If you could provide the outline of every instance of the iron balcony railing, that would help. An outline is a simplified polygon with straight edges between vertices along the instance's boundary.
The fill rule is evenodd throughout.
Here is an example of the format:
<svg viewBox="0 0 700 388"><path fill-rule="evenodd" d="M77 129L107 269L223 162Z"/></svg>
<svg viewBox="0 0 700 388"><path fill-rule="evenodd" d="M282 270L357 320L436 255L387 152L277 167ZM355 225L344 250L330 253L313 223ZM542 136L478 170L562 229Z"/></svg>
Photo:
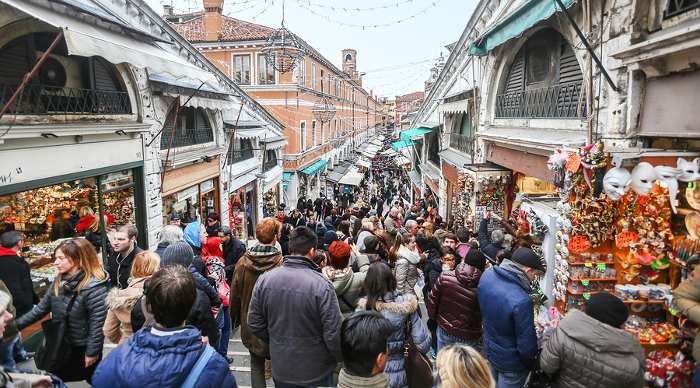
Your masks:
<svg viewBox="0 0 700 388"><path fill-rule="evenodd" d="M126 92L60 87L54 87L38 84L28 84L21 92L19 96L12 104L8 113L23 115L68 114L87 115L131 114L131 106ZM0 84L0 106L4 106L14 93L19 85Z"/></svg>
<svg viewBox="0 0 700 388"><path fill-rule="evenodd" d="M583 118L585 115L585 105L581 96L582 82L574 82L572 83L559 84L546 88L534 89L497 95L496 104L496 118Z"/></svg>
<svg viewBox="0 0 700 388"><path fill-rule="evenodd" d="M263 172L265 172L269 171L278 165L277 160L278 159L269 159L265 161L263 165Z"/></svg>
<svg viewBox="0 0 700 388"><path fill-rule="evenodd" d="M473 155L475 138L473 136L457 134L458 133L449 133L449 147L455 149L464 153L468 155Z"/></svg>
<svg viewBox="0 0 700 388"><path fill-rule="evenodd" d="M681 14L689 11L696 8L700 7L700 0L668 0L667 6L664 12L664 18L667 19Z"/></svg>
<svg viewBox="0 0 700 388"><path fill-rule="evenodd" d="M240 162L249 159L253 157L253 150L251 149L245 149L241 150L233 150L229 152L229 164L232 164Z"/></svg>

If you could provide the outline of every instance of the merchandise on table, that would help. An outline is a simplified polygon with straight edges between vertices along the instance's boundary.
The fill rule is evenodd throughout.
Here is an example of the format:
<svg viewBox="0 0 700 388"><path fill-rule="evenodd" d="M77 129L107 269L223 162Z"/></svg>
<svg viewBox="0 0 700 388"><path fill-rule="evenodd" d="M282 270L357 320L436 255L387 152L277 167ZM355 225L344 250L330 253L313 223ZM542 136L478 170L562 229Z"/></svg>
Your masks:
<svg viewBox="0 0 700 388"><path fill-rule="evenodd" d="M645 379L651 387L668 388L684 388L692 386L692 378L695 367L694 363L680 352L675 353L668 351L653 351L648 354L645 364Z"/></svg>

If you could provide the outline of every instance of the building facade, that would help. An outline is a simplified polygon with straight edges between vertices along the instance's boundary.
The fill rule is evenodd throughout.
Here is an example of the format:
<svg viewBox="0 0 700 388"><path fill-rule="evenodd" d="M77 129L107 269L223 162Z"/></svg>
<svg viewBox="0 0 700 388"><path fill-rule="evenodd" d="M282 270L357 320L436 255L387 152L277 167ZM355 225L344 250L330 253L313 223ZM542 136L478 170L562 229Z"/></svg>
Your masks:
<svg viewBox="0 0 700 388"><path fill-rule="evenodd" d="M383 106L371 93L362 88L362 81L357 69L357 51L350 49L342 50L342 70L301 39L304 54L292 71L281 73L268 64L261 50L274 29L228 17L222 14L224 0L205 1L205 9L200 12L184 15L165 14L165 18L178 32L263 106L284 125L285 144L282 155L275 156L284 160L284 202L294 208L300 198L314 199L326 190L325 170L351 157L354 148L368 138L382 122ZM314 107L324 98L331 102L337 112L329 122L323 122L313 115Z"/></svg>
<svg viewBox="0 0 700 388"><path fill-rule="evenodd" d="M399 130L406 130L413 120L415 114L422 105L425 95L424 90L395 97L395 105L394 112L395 116L394 120L396 128Z"/></svg>

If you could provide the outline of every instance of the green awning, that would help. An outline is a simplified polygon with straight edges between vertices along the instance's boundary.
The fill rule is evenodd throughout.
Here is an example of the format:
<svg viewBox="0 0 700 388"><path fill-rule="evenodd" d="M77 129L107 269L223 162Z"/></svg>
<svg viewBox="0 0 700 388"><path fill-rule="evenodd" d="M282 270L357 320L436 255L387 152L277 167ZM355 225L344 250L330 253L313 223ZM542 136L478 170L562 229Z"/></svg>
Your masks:
<svg viewBox="0 0 700 388"><path fill-rule="evenodd" d="M423 135L432 131L432 128L422 127L417 127L419 128L414 128L410 130L400 132L400 139L403 140L411 140L414 136L418 136Z"/></svg>
<svg viewBox="0 0 700 388"><path fill-rule="evenodd" d="M283 175L282 180L286 182L290 181L291 178L293 174L292 172L283 172Z"/></svg>
<svg viewBox="0 0 700 388"><path fill-rule="evenodd" d="M312 175L314 174L323 168L324 168L327 163L327 161L323 159L321 159L317 161L301 170L301 172L307 175Z"/></svg>
<svg viewBox="0 0 700 388"><path fill-rule="evenodd" d="M404 148L410 147L414 144L413 141L409 139L410 140L403 140L392 143L392 149L396 150L397 151Z"/></svg>
<svg viewBox="0 0 700 388"><path fill-rule="evenodd" d="M529 0L522 5L501 21L482 34L480 38L469 46L469 54L480 56L486 55L490 51L509 40L520 36L527 30L539 22L547 19L555 13L560 10L555 0ZM576 2L575 0L561 0L567 9Z"/></svg>

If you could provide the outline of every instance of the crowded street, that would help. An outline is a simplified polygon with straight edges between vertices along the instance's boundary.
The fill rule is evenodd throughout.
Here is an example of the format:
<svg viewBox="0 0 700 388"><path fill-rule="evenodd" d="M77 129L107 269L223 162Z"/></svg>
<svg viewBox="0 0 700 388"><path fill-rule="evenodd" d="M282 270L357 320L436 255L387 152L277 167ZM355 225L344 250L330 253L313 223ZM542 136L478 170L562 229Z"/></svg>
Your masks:
<svg viewBox="0 0 700 388"><path fill-rule="evenodd" d="M0 388L270 388L700 388L700 123L694 118L700 98L700 0L599 1L569 0L0 0Z"/></svg>

